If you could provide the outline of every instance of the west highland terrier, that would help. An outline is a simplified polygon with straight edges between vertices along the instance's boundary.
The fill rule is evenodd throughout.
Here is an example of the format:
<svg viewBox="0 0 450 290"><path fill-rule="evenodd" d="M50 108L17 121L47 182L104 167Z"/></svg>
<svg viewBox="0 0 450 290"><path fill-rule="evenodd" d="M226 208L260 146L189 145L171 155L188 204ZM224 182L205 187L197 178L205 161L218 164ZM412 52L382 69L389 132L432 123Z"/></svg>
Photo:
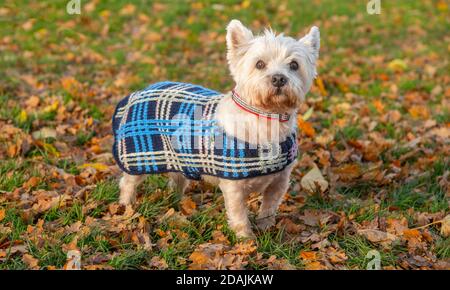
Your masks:
<svg viewBox="0 0 450 290"><path fill-rule="evenodd" d="M255 223L261 229L266 229L275 224L275 213L289 185L289 177L296 160L297 152L296 129L296 115L298 106L304 99L316 75L316 63L319 54L320 36L318 27L312 27L309 33L299 40L266 30L262 35L255 36L237 20L232 20L227 27L227 57L231 74L236 84L235 89L225 95L197 85L175 82L162 82L151 85L145 89L131 94L119 103L113 118L113 126L115 138L113 149L116 162L124 172L120 182L120 202L126 205L134 203L137 187L147 174L168 173L170 180L169 185L174 190L184 193L191 180L202 180L219 186L223 194L229 225L239 237L255 237L247 214L246 199L251 192L262 193L262 203Z"/></svg>

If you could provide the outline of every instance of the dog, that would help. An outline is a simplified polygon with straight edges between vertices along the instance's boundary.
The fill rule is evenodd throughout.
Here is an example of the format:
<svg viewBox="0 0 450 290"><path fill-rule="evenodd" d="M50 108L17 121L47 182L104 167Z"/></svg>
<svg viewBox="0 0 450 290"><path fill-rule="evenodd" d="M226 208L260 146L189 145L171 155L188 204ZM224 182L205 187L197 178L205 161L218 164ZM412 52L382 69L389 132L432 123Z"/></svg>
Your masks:
<svg viewBox="0 0 450 290"><path fill-rule="evenodd" d="M192 180L202 180L219 187L223 193L228 223L238 238L255 238L247 212L246 199L251 192L262 193L262 200L255 224L263 231L275 225L275 214L289 186L289 178L297 157L296 116L299 104L303 101L317 74L316 67L320 46L320 31L315 25L305 36L298 40L281 34L277 35L269 28L259 35L255 35L238 20L232 20L228 25L226 39L229 69L236 84L234 90L224 94L192 84L169 82L156 83L141 91L133 93L120 102L113 117L113 127L115 139L113 148L114 156L119 166L124 172L119 183L121 204L128 205L135 201L137 187L147 174L168 173L170 187L175 191L184 193Z"/></svg>

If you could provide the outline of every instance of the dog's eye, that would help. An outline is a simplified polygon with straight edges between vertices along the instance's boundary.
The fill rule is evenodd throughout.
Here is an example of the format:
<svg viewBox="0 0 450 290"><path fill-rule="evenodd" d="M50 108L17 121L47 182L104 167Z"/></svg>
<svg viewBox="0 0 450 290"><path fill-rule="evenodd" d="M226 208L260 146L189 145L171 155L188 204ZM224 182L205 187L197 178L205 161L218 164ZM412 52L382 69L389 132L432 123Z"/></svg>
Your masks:
<svg viewBox="0 0 450 290"><path fill-rule="evenodd" d="M266 64L263 62L265 61L259 60L258 61L256 64L256 68L259 70L261 70L265 68Z"/></svg>
<svg viewBox="0 0 450 290"><path fill-rule="evenodd" d="M291 61L289 65L291 70L298 70L299 66L297 62L295 61Z"/></svg>

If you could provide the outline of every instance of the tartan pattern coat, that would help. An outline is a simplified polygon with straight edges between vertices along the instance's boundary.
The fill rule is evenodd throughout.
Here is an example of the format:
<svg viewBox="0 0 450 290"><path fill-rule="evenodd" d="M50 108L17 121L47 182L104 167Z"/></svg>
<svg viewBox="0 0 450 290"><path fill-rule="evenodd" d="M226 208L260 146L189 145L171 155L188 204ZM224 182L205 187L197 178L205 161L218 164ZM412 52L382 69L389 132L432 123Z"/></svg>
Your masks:
<svg viewBox="0 0 450 290"><path fill-rule="evenodd" d="M188 179L199 180L204 175L210 175L228 179L240 179L259 176L279 172L296 159L297 153L297 142L295 132L279 143L273 144L254 145L229 135L217 124L214 115L219 101L225 96L217 92L197 85L167 81L153 84L142 90L133 93L123 99L118 103L112 121L114 136L113 155L120 168L127 173L132 175L165 173L166 172L182 172Z"/></svg>

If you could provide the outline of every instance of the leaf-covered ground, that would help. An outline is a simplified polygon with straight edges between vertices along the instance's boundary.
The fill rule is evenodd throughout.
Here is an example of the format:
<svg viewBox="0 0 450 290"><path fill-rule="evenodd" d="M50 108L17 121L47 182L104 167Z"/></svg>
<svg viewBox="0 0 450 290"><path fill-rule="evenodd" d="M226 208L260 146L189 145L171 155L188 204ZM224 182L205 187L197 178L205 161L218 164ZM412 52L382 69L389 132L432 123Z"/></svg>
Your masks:
<svg viewBox="0 0 450 290"><path fill-rule="evenodd" d="M65 8L67 1L5 1L0 6L0 269L58 269L68 265L68 250L80 251L83 269L203 269L207 268L252 269L366 269L374 249L381 254L381 266L386 269L441 269L450 267L449 215L449 138L450 130L449 9L447 1L382 1L381 15L367 15L365 1L316 0L312 1L227 1L220 5L217 1L145 3L141 1L82 1L82 15L68 15ZM280 208L276 228L258 233L256 241L238 241L227 226L222 197L218 189L202 185L194 185L185 196L169 193L165 176L151 176L140 188L136 207L123 208L117 204L119 171L111 156L111 116L116 103L128 93L150 83L166 79L198 83L223 92L233 87L225 61L225 26L234 17L258 31L269 25L276 30L299 38L314 24L321 28L322 42L318 78L299 116L301 157L291 178L292 184ZM322 184L324 191L307 192L300 182L316 165L319 169L304 179ZM248 201L252 220L260 201L255 193Z"/></svg>

